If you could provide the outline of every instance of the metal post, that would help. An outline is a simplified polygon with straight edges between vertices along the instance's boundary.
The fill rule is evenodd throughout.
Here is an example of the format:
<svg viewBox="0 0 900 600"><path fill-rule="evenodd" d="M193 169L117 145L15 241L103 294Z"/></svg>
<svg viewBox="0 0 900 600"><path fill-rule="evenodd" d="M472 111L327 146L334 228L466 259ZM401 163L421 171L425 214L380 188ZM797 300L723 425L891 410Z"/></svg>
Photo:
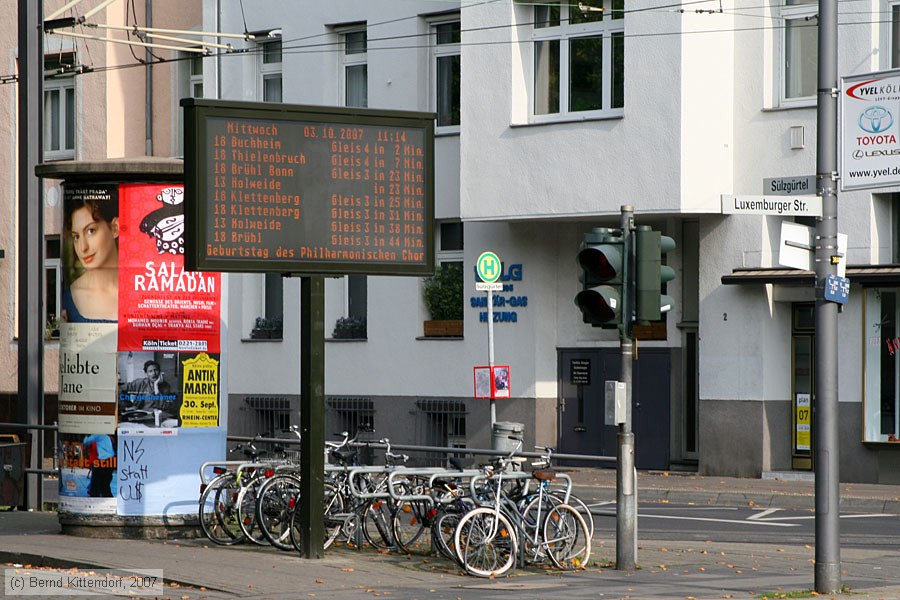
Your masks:
<svg viewBox="0 0 900 600"><path fill-rule="evenodd" d="M301 511L300 529L303 537L302 549L304 558L324 558L324 451L325 439L324 428L324 279L320 276L303 276L301 280L301 398L300 423L301 427L300 500L297 509Z"/></svg>
<svg viewBox="0 0 900 600"><path fill-rule="evenodd" d="M42 184L34 173L42 155L43 50L42 21L42 0L18 0L18 59L19 75L18 98L18 268L19 276L18 321L18 422L34 425L42 424L43 416L43 342L42 301L43 209ZM40 475L27 478L26 504L29 509L40 509L42 505ZM30 469L38 469L42 458L42 431L32 429Z"/></svg>
<svg viewBox="0 0 900 600"><path fill-rule="evenodd" d="M488 289L487 294L488 341L489 353L488 360L491 376L493 376L494 356L493 327L493 291ZM493 441L493 427L497 420L496 413L496 402L493 396L490 400L490 420L492 436Z"/></svg>
<svg viewBox="0 0 900 600"><path fill-rule="evenodd" d="M620 334L621 364L620 381L625 382L626 394L626 415L625 422L619 425L619 431L617 435L616 538L616 566L617 570L634 571L637 561L636 551L637 525L635 453L635 439L632 430L632 367L634 348L630 327L634 294L632 293L633 271L630 264L632 254L630 248L633 223L633 207L625 204L621 209L621 228L624 241L623 274L622 290L624 295L622 310L624 326Z"/></svg>
<svg viewBox="0 0 900 600"><path fill-rule="evenodd" d="M816 255L816 351L815 443L815 591L826 594L839 593L841 588L839 522L839 477L837 325L838 304L824 300L825 276L836 274L836 265L832 264L832 257L837 256L837 109L839 89L837 77L837 0L819 0L818 36L817 173L817 193L822 197L823 213L817 224Z"/></svg>

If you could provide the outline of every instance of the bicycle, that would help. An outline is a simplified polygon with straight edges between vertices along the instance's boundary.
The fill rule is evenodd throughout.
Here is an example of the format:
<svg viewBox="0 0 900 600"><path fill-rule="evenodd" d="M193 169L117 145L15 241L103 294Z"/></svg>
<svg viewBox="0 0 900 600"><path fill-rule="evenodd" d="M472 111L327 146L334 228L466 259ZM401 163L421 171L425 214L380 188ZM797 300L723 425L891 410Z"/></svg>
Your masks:
<svg viewBox="0 0 900 600"><path fill-rule="evenodd" d="M252 444L247 447L239 445L228 452L242 451L250 463L241 463L236 471L229 470L225 467L217 466L212 469L216 477L207 484L201 484L202 491L199 501L199 518L202 531L210 541L222 545L231 545L243 542L245 535L241 528L238 506L238 497L242 488L242 471L239 467L245 464L255 465L266 452L258 450Z"/></svg>
<svg viewBox="0 0 900 600"><path fill-rule="evenodd" d="M520 479L533 476L526 473L507 473L508 468L514 460L513 456L521 443L508 457L500 459L496 469L490 465L485 468L482 478L492 485L493 499L473 509L461 517L454 536L457 560L467 573L481 577L492 577L505 575L515 567L520 546L519 539L524 542L523 553L526 560L542 563L547 556L557 568L569 570L584 567L590 557L591 543L584 520L578 512L568 504L556 504L548 508L547 494L543 486L538 486L537 497L523 504L526 508L522 509L521 497L516 498L504 489L504 479ZM538 481L545 480L540 472L535 472ZM472 480L473 490L478 478Z"/></svg>

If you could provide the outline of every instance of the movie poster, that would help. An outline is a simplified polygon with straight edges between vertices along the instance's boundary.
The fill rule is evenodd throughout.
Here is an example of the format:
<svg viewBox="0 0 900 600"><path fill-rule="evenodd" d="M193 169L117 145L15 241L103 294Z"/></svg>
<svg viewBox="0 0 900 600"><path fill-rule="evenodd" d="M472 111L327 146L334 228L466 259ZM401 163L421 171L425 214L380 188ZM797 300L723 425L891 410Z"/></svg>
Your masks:
<svg viewBox="0 0 900 600"><path fill-rule="evenodd" d="M116 372L119 242L119 202L117 188L111 185L67 185L64 190L64 215L62 249L62 284L60 355L59 430L63 433L114 433L116 425Z"/></svg>

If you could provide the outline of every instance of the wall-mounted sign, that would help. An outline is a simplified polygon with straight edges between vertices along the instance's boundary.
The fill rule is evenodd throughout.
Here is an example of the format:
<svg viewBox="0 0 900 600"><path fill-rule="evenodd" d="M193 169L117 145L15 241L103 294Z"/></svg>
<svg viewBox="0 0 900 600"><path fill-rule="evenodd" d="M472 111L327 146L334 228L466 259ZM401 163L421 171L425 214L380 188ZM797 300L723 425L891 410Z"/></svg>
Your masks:
<svg viewBox="0 0 900 600"><path fill-rule="evenodd" d="M570 383L573 385L591 385L591 360L587 358L570 359Z"/></svg>
<svg viewBox="0 0 900 600"><path fill-rule="evenodd" d="M426 275L434 273L434 114L428 113L185 99L185 163L187 244L185 255L188 268L215 271L341 274Z"/></svg>

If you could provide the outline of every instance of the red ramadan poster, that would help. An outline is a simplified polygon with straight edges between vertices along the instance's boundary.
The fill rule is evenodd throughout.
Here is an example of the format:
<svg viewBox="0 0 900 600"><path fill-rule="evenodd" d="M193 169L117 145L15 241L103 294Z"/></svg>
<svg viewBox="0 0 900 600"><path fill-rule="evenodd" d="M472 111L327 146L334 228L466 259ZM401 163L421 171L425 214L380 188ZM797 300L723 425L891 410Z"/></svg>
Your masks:
<svg viewBox="0 0 900 600"><path fill-rule="evenodd" d="M179 352L220 354L221 277L219 273L184 271L184 189L181 184L121 184L119 190L119 208L120 233L119 242L118 351Z"/></svg>

